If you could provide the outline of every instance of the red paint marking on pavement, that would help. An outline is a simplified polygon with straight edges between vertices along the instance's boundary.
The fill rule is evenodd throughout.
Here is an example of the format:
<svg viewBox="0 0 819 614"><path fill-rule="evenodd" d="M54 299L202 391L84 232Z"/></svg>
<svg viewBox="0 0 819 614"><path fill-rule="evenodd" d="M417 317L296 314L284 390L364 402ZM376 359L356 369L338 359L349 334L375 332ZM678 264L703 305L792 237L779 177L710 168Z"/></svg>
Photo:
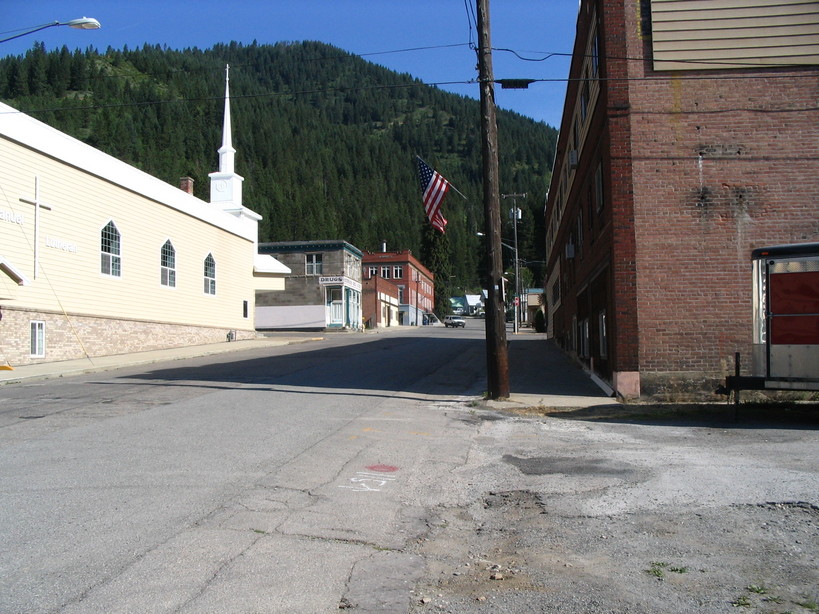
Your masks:
<svg viewBox="0 0 819 614"><path fill-rule="evenodd" d="M394 466L381 464L374 465L368 466L367 465L366 469L376 472L388 473L395 472L399 470L399 468Z"/></svg>

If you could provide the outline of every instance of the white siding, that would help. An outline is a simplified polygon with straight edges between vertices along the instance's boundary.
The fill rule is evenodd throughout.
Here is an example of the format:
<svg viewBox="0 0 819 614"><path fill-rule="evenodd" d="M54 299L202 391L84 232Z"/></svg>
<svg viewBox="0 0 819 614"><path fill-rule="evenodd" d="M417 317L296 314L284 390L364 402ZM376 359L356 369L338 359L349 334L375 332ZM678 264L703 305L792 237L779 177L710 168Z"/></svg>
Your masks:
<svg viewBox="0 0 819 614"><path fill-rule="evenodd" d="M256 244L228 214L210 210L200 217L155 200L9 140L0 137L0 210L23 222L0 221L0 254L32 282L20 287L8 276L0 272L0 296L8 297L10 306L75 314L251 330L254 321L242 317L242 301L254 302L252 266ZM100 273L100 230L112 219L121 234L122 277L115 278ZM174 289L160 285L160 248L170 238L176 250L177 285ZM19 199L34 199L35 176L39 179L40 200L52 208L40 211L39 270L34 272L34 206ZM216 296L204 293L204 260L210 252L216 261ZM193 202L186 204L209 210L211 206L165 184ZM226 224L220 226L210 222L223 218ZM144 174L147 183L158 181Z"/></svg>
<svg viewBox="0 0 819 614"><path fill-rule="evenodd" d="M813 0L651 0L652 39L655 70L684 70L717 69L769 66L819 65L819 4Z"/></svg>

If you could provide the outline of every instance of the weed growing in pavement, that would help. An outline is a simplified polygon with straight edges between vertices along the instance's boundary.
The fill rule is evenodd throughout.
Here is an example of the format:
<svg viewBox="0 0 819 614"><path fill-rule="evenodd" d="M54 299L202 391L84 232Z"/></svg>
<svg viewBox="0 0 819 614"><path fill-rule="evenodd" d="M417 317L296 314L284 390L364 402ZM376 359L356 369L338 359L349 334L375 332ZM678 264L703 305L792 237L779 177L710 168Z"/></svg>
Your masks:
<svg viewBox="0 0 819 614"><path fill-rule="evenodd" d="M752 584L746 587L747 591L758 594L763 595L767 594L767 589L763 586Z"/></svg>
<svg viewBox="0 0 819 614"><path fill-rule="evenodd" d="M812 599L808 599L801 602L797 602L797 605L812 612L819 612L819 602Z"/></svg>
<svg viewBox="0 0 819 614"><path fill-rule="evenodd" d="M651 562L649 568L643 571L662 580L665 576L666 570L673 573L683 574L688 572L688 568L681 566L672 566L671 564L664 562Z"/></svg>
<svg viewBox="0 0 819 614"><path fill-rule="evenodd" d="M747 595L743 595L731 602L731 606L738 607L750 607L752 604L750 599Z"/></svg>

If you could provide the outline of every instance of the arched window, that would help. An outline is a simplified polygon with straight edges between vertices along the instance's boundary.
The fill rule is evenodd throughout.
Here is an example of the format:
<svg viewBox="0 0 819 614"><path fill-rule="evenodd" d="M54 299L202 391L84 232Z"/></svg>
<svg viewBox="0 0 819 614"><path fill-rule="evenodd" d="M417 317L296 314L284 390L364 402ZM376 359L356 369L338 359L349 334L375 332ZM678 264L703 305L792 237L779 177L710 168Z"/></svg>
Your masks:
<svg viewBox="0 0 819 614"><path fill-rule="evenodd" d="M117 277L121 277L121 238L118 230L113 221L109 221L101 232L101 274Z"/></svg>
<svg viewBox="0 0 819 614"><path fill-rule="evenodd" d="M175 287L175 250L169 239L163 245L161 249L161 284L170 287Z"/></svg>
<svg viewBox="0 0 819 614"><path fill-rule="evenodd" d="M215 261L211 253L204 259L204 290L205 294L216 295L216 282Z"/></svg>

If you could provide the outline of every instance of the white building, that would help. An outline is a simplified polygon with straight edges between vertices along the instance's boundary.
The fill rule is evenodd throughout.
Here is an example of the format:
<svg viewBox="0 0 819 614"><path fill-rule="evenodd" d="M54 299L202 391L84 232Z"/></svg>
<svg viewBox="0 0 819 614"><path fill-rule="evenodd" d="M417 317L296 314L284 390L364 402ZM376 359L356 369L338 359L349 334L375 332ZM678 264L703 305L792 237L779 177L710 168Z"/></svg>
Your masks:
<svg viewBox="0 0 819 614"><path fill-rule="evenodd" d="M289 271L271 257L257 256L258 214L243 206L241 190L243 178L234 172L228 89L226 84L223 144L219 151L219 170L211 175L211 203L195 198L191 192L165 183L8 106L0 103L0 364L17 365L225 341L230 336L237 339L254 337L255 287L283 290L283 275Z"/></svg>

